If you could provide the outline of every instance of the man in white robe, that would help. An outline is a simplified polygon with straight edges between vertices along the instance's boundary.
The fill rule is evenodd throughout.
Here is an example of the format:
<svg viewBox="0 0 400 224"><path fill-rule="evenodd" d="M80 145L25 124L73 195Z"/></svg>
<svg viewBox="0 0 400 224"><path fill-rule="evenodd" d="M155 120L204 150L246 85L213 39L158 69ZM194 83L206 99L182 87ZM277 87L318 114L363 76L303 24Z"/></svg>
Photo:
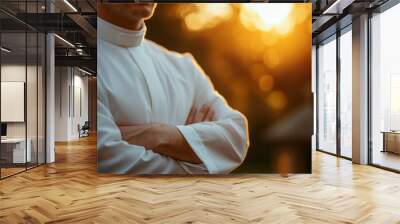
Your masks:
<svg viewBox="0 0 400 224"><path fill-rule="evenodd" d="M125 174L224 174L229 173L239 166L245 158L249 144L248 135L247 120L242 114L228 106L224 98L215 91L208 78L190 55L171 52L144 38L146 30L144 20L150 18L155 7L153 3L134 4L130 3L119 4L99 3L98 8L98 75L98 172Z"/></svg>

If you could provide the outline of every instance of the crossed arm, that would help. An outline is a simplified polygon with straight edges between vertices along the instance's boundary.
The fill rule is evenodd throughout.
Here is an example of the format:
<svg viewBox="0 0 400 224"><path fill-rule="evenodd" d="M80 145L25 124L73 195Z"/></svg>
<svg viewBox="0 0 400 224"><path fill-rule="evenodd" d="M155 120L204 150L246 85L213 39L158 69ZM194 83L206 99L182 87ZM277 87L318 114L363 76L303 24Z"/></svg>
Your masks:
<svg viewBox="0 0 400 224"><path fill-rule="evenodd" d="M123 140L127 141L130 144L142 146L148 150L152 150L157 153L170 157L177 160L198 164L202 162L194 152L178 129L173 125L157 123L151 124L118 124ZM193 107L190 112L186 121L186 125L203 122L212 121L214 120L215 113L211 106L206 104L199 109Z"/></svg>

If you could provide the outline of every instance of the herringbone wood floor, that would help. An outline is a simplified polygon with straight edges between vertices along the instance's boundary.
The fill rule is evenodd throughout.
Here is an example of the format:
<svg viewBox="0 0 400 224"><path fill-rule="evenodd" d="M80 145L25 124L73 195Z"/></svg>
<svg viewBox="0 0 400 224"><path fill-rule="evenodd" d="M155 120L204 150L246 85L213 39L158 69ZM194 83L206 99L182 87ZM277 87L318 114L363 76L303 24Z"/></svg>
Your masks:
<svg viewBox="0 0 400 224"><path fill-rule="evenodd" d="M352 165L350 161L336 158L316 151L313 155L313 175L293 175L288 178L284 178L277 175L243 175L231 177L140 177L101 175L96 173L96 139L92 137L80 141L57 145L56 155L57 163L40 167L7 179L0 181L0 223L184 223L334 223L400 223L400 175L368 166Z"/></svg>

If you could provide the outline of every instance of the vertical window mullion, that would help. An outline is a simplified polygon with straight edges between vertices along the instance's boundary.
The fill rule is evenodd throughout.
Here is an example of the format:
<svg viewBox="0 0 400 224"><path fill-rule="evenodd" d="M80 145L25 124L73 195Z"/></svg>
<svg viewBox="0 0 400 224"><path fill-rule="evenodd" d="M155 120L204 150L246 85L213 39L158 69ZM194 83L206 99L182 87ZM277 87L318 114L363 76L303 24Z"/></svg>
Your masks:
<svg viewBox="0 0 400 224"><path fill-rule="evenodd" d="M28 27L26 22L25 24L25 86L24 91L25 91L24 95L25 95L24 106L24 110L25 130L25 170L27 170L27 151L28 147L27 134L28 129L27 128L28 121L27 116L27 84L28 78L27 80L28 66ZM27 20L27 0L25 2L25 23Z"/></svg>
<svg viewBox="0 0 400 224"><path fill-rule="evenodd" d="M319 93L319 43L318 45L317 43L315 53L316 51L316 69L315 67L316 73L315 81L316 83L316 89L315 87L316 93L316 113L315 111L316 115L316 150L319 150L319 98L320 100Z"/></svg>
<svg viewBox="0 0 400 224"><path fill-rule="evenodd" d="M372 32L371 27L372 13L370 10L368 13L368 29L367 33L368 45L367 43L368 48L367 61L368 66L367 75L368 91L367 89L368 95L367 94L368 109L367 116L368 122L367 126L368 132L368 150L367 163L372 165L373 161L373 155L372 134L372 87L371 83L372 77L372 66L371 62L372 52Z"/></svg>
<svg viewBox="0 0 400 224"><path fill-rule="evenodd" d="M339 29L336 33L336 152L337 156L341 156L341 126L340 105L341 99L340 94L341 92L340 87L341 79L340 50L340 39L341 33Z"/></svg>
<svg viewBox="0 0 400 224"><path fill-rule="evenodd" d="M39 33L37 30L36 35L36 79L36 166L40 165L39 164ZM39 1L37 0L36 3L36 12L38 15L39 11Z"/></svg>

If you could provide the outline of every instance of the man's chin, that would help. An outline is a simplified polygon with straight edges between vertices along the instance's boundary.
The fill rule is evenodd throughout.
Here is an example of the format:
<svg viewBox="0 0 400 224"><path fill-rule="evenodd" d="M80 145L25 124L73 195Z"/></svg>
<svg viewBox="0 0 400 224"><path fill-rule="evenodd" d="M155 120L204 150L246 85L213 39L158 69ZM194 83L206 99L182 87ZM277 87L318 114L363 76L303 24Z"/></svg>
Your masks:
<svg viewBox="0 0 400 224"><path fill-rule="evenodd" d="M136 9L137 10L145 10L151 12L152 12L154 7L154 3L136 3L134 4L130 4L129 7L132 8Z"/></svg>
<svg viewBox="0 0 400 224"><path fill-rule="evenodd" d="M148 18L152 16L154 8L155 8L155 4L153 3L137 3L129 6L135 14L140 14L140 16L144 18Z"/></svg>

